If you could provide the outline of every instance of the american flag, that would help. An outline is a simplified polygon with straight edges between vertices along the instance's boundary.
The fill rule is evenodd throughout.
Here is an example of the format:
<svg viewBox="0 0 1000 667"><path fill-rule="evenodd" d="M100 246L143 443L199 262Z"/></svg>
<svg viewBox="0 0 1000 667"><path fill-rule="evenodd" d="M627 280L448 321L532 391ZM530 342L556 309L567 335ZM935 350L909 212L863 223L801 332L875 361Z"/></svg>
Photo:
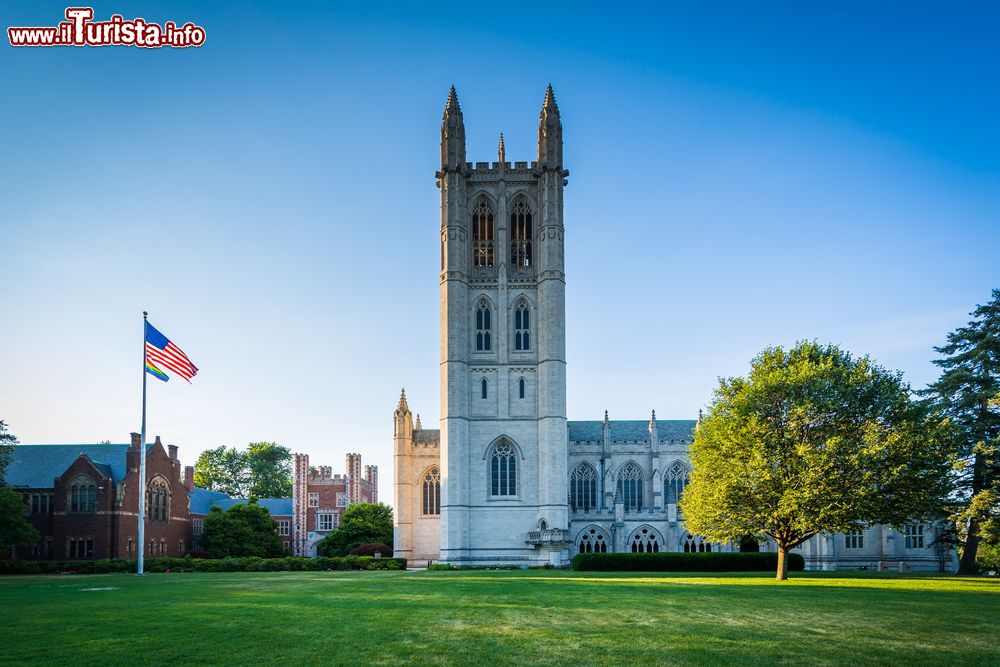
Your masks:
<svg viewBox="0 0 1000 667"><path fill-rule="evenodd" d="M146 371L165 382L169 379L164 371L170 371L189 381L197 374L198 370L184 352L153 326L146 321L145 349L146 353Z"/></svg>

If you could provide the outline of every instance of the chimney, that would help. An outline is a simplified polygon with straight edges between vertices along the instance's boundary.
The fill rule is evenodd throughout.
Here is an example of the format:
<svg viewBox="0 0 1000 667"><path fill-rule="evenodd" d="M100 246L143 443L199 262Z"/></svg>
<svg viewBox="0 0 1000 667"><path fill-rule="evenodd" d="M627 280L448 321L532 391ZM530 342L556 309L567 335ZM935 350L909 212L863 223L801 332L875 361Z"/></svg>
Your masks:
<svg viewBox="0 0 1000 667"><path fill-rule="evenodd" d="M168 446L168 453L170 461L177 461L178 446L172 444ZM157 438L157 442L159 442L159 438Z"/></svg>
<svg viewBox="0 0 1000 667"><path fill-rule="evenodd" d="M188 492L193 492L194 488L194 466L186 466L184 469L184 485Z"/></svg>
<svg viewBox="0 0 1000 667"><path fill-rule="evenodd" d="M141 437L139 433L134 432L130 434L131 442L131 448L137 450L139 449L140 445L140 439Z"/></svg>

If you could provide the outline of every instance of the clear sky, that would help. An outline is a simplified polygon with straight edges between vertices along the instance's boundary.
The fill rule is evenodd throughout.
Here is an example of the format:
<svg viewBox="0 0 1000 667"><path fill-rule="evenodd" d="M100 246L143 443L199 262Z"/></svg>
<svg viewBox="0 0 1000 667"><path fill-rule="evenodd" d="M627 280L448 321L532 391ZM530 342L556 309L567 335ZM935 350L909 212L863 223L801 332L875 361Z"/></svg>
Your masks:
<svg viewBox="0 0 1000 667"><path fill-rule="evenodd" d="M16 49L0 44L0 258L0 416L25 443L123 442L140 427L141 310L202 368L194 383L150 381L149 433L179 445L186 464L205 448L272 439L342 472L348 450L381 467L381 496L391 498L392 414L402 385L427 428L438 425L438 192L434 184L441 114L449 86L455 84L465 114L469 161L496 160L497 135L504 131L508 160L534 160L538 115L546 84L552 82L562 115L569 182L566 194L568 409L570 419L627 418L691 418L709 401L718 377L745 373L752 356L764 347L815 337L873 357L920 387L935 377L933 348L1000 284L1000 14L995 3L882 2L682 4L434 3L129 3L96 3L97 20L114 14L205 26L208 41L199 49L74 48ZM0 3L3 27L57 25L65 3Z"/></svg>

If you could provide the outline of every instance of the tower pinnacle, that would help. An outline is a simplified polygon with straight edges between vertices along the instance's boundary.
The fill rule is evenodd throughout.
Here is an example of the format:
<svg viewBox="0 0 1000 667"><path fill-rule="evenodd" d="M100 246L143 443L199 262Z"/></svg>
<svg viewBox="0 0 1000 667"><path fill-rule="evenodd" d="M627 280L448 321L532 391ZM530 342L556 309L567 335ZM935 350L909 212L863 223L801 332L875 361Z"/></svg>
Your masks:
<svg viewBox="0 0 1000 667"><path fill-rule="evenodd" d="M444 111L441 130L441 163L443 172L460 170L465 163L465 141L464 122L462 113L454 86L451 86Z"/></svg>
<svg viewBox="0 0 1000 667"><path fill-rule="evenodd" d="M401 393L398 405L396 410L403 411L408 411L408 406L405 393L405 388L401 389Z"/></svg>
<svg viewBox="0 0 1000 667"><path fill-rule="evenodd" d="M422 426L419 413L416 416L415 427L414 425L415 430L422 430Z"/></svg>
<svg viewBox="0 0 1000 667"><path fill-rule="evenodd" d="M558 170L562 170L562 128L559 111L551 85L550 83L547 88L540 115L538 135L538 159L540 167Z"/></svg>
<svg viewBox="0 0 1000 667"><path fill-rule="evenodd" d="M457 113L461 113L461 109L459 103L455 87L452 84L449 94L445 109L445 117L450 113L448 112Z"/></svg>
<svg viewBox="0 0 1000 667"><path fill-rule="evenodd" d="M559 113L551 83L548 84L543 104L543 111L553 112L557 114Z"/></svg>
<svg viewBox="0 0 1000 667"><path fill-rule="evenodd" d="M506 161L505 158L505 148L503 134L501 131L499 138L498 151L498 161L502 163Z"/></svg>

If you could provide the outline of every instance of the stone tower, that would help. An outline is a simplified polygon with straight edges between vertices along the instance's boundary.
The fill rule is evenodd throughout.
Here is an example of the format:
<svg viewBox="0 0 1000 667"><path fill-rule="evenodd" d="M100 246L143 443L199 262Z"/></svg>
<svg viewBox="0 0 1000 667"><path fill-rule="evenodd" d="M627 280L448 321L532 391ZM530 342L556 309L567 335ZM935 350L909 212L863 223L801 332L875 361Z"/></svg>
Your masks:
<svg viewBox="0 0 1000 667"><path fill-rule="evenodd" d="M413 431L413 423L412 414L408 406L404 389L401 393L394 417L394 555L408 559L412 558L413 531L412 498L414 494L413 485L410 479L412 464L411 446Z"/></svg>
<svg viewBox="0 0 1000 667"><path fill-rule="evenodd" d="M348 453L346 457L348 505L352 505L361 501L361 455L358 453Z"/></svg>
<svg viewBox="0 0 1000 667"><path fill-rule="evenodd" d="M563 563L568 554L567 457L563 190L568 174L562 163L562 125L551 85L546 92L538 125L538 162L507 162L501 134L497 162L466 163L464 120L454 87L450 91L441 126L441 170L436 174L441 192L441 405L440 462L442 474L440 560L455 563Z"/></svg>
<svg viewBox="0 0 1000 667"><path fill-rule="evenodd" d="M309 458L307 454L295 453L293 457L293 508L292 537L292 551L295 556L308 556L308 505L307 500L308 492Z"/></svg>

